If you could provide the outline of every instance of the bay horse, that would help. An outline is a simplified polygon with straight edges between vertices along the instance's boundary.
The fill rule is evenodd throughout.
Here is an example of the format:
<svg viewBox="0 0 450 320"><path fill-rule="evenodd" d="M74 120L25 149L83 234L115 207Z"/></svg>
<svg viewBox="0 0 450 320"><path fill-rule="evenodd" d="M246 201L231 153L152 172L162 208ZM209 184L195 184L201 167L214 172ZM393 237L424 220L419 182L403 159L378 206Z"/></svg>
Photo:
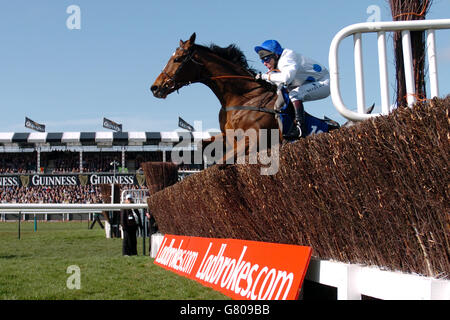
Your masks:
<svg viewBox="0 0 450 320"><path fill-rule="evenodd" d="M241 152L249 152L249 140L237 147L235 141L229 141L226 134L227 130L247 130L252 129L258 132L262 129L274 129L280 131L278 143L282 142L283 136L280 130L279 122L276 118L275 103L278 97L276 86L262 80L255 80L256 70L250 68L243 53L234 44L224 48L213 45L206 47L195 43L196 35L194 32L187 41L180 40L179 46L172 55L162 72L156 79L150 89L155 97L164 99L168 95L184 86L194 83L202 83L211 89L220 102L219 121L221 134L213 139L220 139L234 148L225 154L222 163ZM239 146L243 150L238 150Z"/></svg>

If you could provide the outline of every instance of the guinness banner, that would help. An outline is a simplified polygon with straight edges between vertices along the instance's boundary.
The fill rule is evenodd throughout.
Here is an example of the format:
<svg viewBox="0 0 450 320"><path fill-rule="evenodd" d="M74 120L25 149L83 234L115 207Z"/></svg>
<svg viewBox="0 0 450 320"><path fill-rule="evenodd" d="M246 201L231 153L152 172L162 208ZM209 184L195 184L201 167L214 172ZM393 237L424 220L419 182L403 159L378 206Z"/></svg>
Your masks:
<svg viewBox="0 0 450 320"><path fill-rule="evenodd" d="M45 132L45 126L46 125L40 124L32 120L27 117L25 117L25 127L33 130L41 132Z"/></svg>
<svg viewBox="0 0 450 320"><path fill-rule="evenodd" d="M109 184L136 185L141 187L145 187L145 177L141 174L116 174L115 176L112 174L84 174L50 175L33 174L35 175L8 175L0 176L0 187L17 186L21 187L44 186L72 186L79 185L83 186L88 185Z"/></svg>
<svg viewBox="0 0 450 320"><path fill-rule="evenodd" d="M106 118L104 118L103 121L103 127L109 129L116 130L114 131L122 132L122 124L119 124L113 121Z"/></svg>

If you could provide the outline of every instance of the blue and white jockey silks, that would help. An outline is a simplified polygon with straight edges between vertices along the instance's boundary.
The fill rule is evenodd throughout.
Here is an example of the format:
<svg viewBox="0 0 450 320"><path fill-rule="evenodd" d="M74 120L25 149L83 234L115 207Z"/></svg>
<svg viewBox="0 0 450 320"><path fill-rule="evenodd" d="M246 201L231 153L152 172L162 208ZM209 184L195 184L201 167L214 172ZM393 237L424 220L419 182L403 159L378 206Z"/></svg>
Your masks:
<svg viewBox="0 0 450 320"><path fill-rule="evenodd" d="M271 72L266 80L278 86L286 86L289 92L289 96L292 101L300 100L303 101L310 101L322 99L328 97L330 94L329 86L330 82L329 73L326 67L311 59L290 49L283 49L282 53L278 61L277 68L280 72Z"/></svg>

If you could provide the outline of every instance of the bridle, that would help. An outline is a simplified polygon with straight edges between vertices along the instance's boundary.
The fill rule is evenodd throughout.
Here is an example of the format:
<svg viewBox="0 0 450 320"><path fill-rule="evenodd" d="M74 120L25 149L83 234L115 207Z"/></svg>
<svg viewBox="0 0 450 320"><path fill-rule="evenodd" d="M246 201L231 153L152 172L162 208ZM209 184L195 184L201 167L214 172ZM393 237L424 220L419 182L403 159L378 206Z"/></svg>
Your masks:
<svg viewBox="0 0 450 320"><path fill-rule="evenodd" d="M191 48L190 49L178 48L183 51L188 51L188 53L183 59L180 64L180 65L172 76L167 73L164 69L161 73L165 75L168 79L167 82L172 83L172 86L166 86L170 90L177 90L182 87L188 85L192 84L192 81L180 82L176 80L177 76L181 71L185 64L191 61L198 65L204 65L204 64L195 60L194 57L196 50ZM198 80L200 82L208 80L229 79L233 78L240 79L245 79L249 80L256 81L253 76L233 75L220 75L216 76L205 77L204 79ZM163 85L166 85L165 81Z"/></svg>
<svg viewBox="0 0 450 320"><path fill-rule="evenodd" d="M180 82L175 79L179 73L183 69L184 65L191 61L198 65L204 65L204 64L194 59L194 55L197 50L190 48L191 49L178 48L183 51L188 51L188 53L183 59L180 64L180 65L172 76L163 70L161 73L165 75L169 79L162 84L169 90L177 90L184 86L192 84L192 81ZM273 114L277 114L278 112L272 109L249 106L229 106L227 107L222 107L225 111L240 110L244 110L255 111ZM217 76L212 76L196 81L200 82L209 80L230 79L234 78L237 79L244 79L254 81L256 81L253 76L235 75L219 75ZM171 86L165 84L168 82L172 84Z"/></svg>
<svg viewBox="0 0 450 320"><path fill-rule="evenodd" d="M196 51L191 49L187 50L183 48L178 48L183 51L188 51L188 53L181 62L180 65L172 76L165 71L163 69L161 73L165 75L168 79L169 83L170 83L174 84L171 86L167 85L168 90L177 90L182 87L186 85L188 85L192 83L192 81L182 82L177 82L175 79L186 63L190 62L191 61L199 65L203 65L202 63L198 62L194 59L193 58L195 52ZM163 86L166 86L166 80L163 84Z"/></svg>

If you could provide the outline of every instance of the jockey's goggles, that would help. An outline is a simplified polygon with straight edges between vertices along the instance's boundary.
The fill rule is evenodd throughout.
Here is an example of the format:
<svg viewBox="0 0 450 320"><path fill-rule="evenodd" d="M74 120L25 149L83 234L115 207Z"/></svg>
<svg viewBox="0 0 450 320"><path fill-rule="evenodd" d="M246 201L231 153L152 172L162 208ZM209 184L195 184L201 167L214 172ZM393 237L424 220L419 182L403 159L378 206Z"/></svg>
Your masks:
<svg viewBox="0 0 450 320"><path fill-rule="evenodd" d="M261 57L261 62L264 63L270 61L270 59L274 58L274 57L273 53L272 55L268 55L262 58Z"/></svg>

